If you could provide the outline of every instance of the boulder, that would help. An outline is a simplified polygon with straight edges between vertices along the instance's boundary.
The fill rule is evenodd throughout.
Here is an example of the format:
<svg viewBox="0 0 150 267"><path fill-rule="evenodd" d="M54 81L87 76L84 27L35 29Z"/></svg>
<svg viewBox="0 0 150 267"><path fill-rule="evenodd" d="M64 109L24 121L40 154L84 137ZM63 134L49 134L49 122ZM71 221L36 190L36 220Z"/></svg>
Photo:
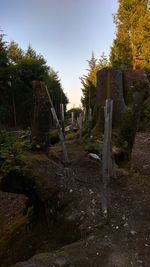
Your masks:
<svg viewBox="0 0 150 267"><path fill-rule="evenodd" d="M50 123L50 105L47 94L45 86L43 82L38 81L34 81L33 83L34 99L34 107L32 123L32 138L37 141L40 146L40 147L45 149L49 144L48 131L49 133Z"/></svg>
<svg viewBox="0 0 150 267"><path fill-rule="evenodd" d="M119 165L120 162L124 163L130 161L131 157L131 154L135 138L135 135L138 128L143 101L150 95L149 82L147 77L144 71L140 70L125 70L105 68L97 72L97 86L96 90L98 111L97 117L99 117L96 127L98 127L104 131L104 127L98 125L104 124L104 114L103 109L105 104L105 100L109 98L113 100L113 117L112 121L113 127L113 144L115 148L116 161Z"/></svg>
<svg viewBox="0 0 150 267"><path fill-rule="evenodd" d="M43 253L36 255L29 260L25 262L21 262L11 267L70 267L101 267L99 266L108 267L113 267L111 266L119 267L130 266L132 261L134 267L137 263L131 253L126 253L125 249L121 248L115 244L115 239L112 243L107 237L105 239L101 239L100 236L92 235L85 239L61 248L60 250L55 251L48 253Z"/></svg>

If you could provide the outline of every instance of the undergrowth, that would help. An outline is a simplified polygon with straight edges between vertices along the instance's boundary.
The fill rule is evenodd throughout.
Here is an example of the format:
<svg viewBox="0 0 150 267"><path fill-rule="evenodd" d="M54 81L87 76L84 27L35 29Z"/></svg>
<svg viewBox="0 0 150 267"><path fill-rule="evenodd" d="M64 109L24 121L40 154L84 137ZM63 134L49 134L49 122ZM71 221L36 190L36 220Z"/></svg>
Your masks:
<svg viewBox="0 0 150 267"><path fill-rule="evenodd" d="M25 171L26 166L25 159L25 152L26 150L30 150L32 146L32 144L30 141L29 135L30 135L29 131L21 131L16 133L3 131L0 131L0 178L1 178L5 175L7 175L10 171L14 171L21 172Z"/></svg>

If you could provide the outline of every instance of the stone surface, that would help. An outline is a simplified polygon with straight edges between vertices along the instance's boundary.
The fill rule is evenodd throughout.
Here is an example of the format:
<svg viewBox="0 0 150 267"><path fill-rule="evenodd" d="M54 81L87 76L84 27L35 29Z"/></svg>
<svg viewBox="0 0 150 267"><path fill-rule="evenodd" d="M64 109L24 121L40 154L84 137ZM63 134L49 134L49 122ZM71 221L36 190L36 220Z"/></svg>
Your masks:
<svg viewBox="0 0 150 267"><path fill-rule="evenodd" d="M34 108L32 124L32 137L39 143L42 148L46 147L49 141L48 138L48 134L50 123L50 118L49 120L50 114L50 105L46 91L44 83L39 81L35 81L33 82L34 100Z"/></svg>
<svg viewBox="0 0 150 267"><path fill-rule="evenodd" d="M111 69L106 68L97 72L97 88L96 92L97 98L97 104L102 106L103 108L105 105L105 100L110 97L112 99L113 99L114 104L113 107L113 118L116 123L116 121L118 122L120 121L122 117L121 116L125 111L126 110L126 106L124 100L123 91L122 72L121 70ZM109 86L108 84L108 79L110 84ZM119 117L118 115L119 113Z"/></svg>
<svg viewBox="0 0 150 267"><path fill-rule="evenodd" d="M112 69L106 68L97 72L97 103L99 107L99 110L103 111L102 110L105 104L106 99L110 98L113 99L113 116L112 120L113 128L113 143L117 152L116 161L118 165L120 161L125 162L130 161L131 155L136 133L138 126L143 102L150 95L149 84L148 79L144 71L140 70L129 70L123 71L119 69ZM104 120L104 115L102 112L99 112L99 124ZM99 129L103 129L101 126ZM100 125L95 126L97 127Z"/></svg>
<svg viewBox="0 0 150 267"><path fill-rule="evenodd" d="M135 262L135 257L129 253L127 254L123 249L118 247L112 242L108 238L101 240L98 236L92 235L86 239L64 247L57 251L49 253L45 253L39 254L35 256L26 262L18 263L12 267L71 267L99 267L101 266L106 267L110 267L114 266L117 267L132 266L131 261Z"/></svg>

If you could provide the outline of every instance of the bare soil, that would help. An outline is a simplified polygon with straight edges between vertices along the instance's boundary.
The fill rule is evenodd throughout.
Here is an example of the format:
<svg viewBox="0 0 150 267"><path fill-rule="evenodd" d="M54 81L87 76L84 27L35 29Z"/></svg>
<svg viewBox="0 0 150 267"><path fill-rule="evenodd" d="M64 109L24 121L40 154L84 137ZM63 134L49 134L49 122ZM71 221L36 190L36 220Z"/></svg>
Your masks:
<svg viewBox="0 0 150 267"><path fill-rule="evenodd" d="M79 144L75 141L68 142L67 146L71 162L69 166L65 166L64 170L68 177L65 181L69 184L67 187L68 192L75 195L76 200L72 202L72 215L65 209L65 217L68 213L68 220L75 220L80 232L82 239L92 235L97 235L101 240L104 245L102 249L105 250L105 256L108 261L108 263L102 265L102 253L98 252L96 263L92 265L87 263L85 266L122 267L150 267L150 209L149 205L150 201L150 141L150 133L137 133L136 139L132 156L132 166L130 171L121 169L117 169L117 177L111 181L111 204L109 217L107 221L102 218L100 198L100 186L101 182L100 163L94 160L90 159L88 155ZM0 235L4 233L4 228L9 224L25 205L26 197L20 195L0 192ZM58 149L55 157L53 153L49 155L59 162L62 152ZM37 248L37 253L48 251L48 245ZM111 251L103 248L107 245L111 247ZM47 265L38 265L42 267Z"/></svg>

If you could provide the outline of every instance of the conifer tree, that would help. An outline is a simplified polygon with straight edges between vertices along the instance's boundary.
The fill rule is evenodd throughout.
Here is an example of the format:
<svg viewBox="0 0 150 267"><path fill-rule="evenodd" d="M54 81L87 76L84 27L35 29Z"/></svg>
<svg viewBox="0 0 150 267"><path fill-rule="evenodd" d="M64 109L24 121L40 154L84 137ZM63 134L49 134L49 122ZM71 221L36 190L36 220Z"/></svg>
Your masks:
<svg viewBox="0 0 150 267"><path fill-rule="evenodd" d="M48 86L51 85L50 88L53 92L54 104L56 103L57 107L60 107L60 103L68 104L68 100L62 89L61 83L57 73L53 71L50 72L50 69L42 55L36 53L36 52L30 45L25 53L14 41L7 45L4 40L4 36L1 32L0 37L0 126L17 127L26 127L31 126L33 110L34 102L34 95L32 85L32 81L37 80L42 81L48 83Z"/></svg>
<svg viewBox="0 0 150 267"><path fill-rule="evenodd" d="M9 56L10 63L15 64L19 63L20 61L23 57L24 56L23 51L21 48L19 48L18 44L13 41L8 45L8 58Z"/></svg>
<svg viewBox="0 0 150 267"><path fill-rule="evenodd" d="M95 58L94 54L92 51L92 55L90 60L87 60L89 67L87 70L87 75L83 75L83 77L80 77L81 83L83 87L82 88L83 98L82 96L81 102L82 100L82 104L87 110L89 106L93 109L95 104L96 83L96 75L97 71L103 68L108 66L108 61L106 57L103 52L99 60Z"/></svg>
<svg viewBox="0 0 150 267"><path fill-rule="evenodd" d="M119 0L119 7L117 13L114 18L117 27L117 31L116 38L114 41L111 51L110 58L111 63L113 67L130 68L134 69L139 68L146 69L148 72L150 69L150 34L149 36L150 28L150 12L148 8L148 0Z"/></svg>

